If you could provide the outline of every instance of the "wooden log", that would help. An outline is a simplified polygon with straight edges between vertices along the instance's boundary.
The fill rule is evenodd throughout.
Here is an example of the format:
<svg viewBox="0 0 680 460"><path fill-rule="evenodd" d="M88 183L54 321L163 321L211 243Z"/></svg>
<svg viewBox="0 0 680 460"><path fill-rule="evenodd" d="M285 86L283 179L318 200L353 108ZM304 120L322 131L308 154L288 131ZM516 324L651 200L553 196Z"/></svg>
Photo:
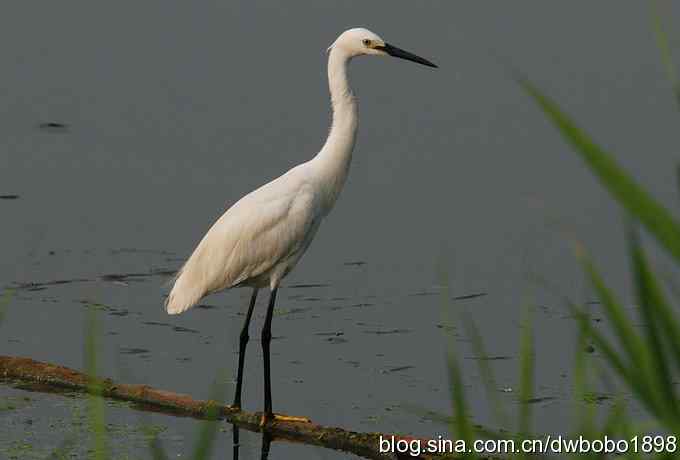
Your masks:
<svg viewBox="0 0 680 460"><path fill-rule="evenodd" d="M273 439L283 439L348 452L365 458L380 460L390 459L413 458L426 460L440 458L442 456L423 455L416 457L381 453L379 447L380 436L389 440L393 436L398 440L413 441L413 437L379 433L365 433L355 432L336 427L326 427L314 423L273 421L264 428L260 427L261 413L246 412L214 401L193 400L190 396L156 389L145 385L116 383L109 379L90 379L86 374L69 368L20 357L0 356L0 378L44 386L48 389L63 389L81 393L95 393L107 398L135 403L137 408L205 419L216 413L218 418L250 431L259 432L265 429Z"/></svg>

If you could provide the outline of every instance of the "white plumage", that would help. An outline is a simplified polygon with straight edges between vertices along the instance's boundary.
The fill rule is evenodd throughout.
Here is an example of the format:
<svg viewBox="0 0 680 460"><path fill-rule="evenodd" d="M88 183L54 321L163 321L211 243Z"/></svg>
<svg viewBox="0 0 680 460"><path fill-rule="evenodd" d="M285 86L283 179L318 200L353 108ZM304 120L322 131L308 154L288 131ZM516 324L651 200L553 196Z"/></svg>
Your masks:
<svg viewBox="0 0 680 460"><path fill-rule="evenodd" d="M321 222L323 210L311 163L307 162L292 169L282 176L243 197L220 217L207 233L179 272L173 288L167 300L167 311L171 314L178 314L193 306L205 295L228 288L237 286L266 287L275 288L283 277L292 269L309 245Z"/></svg>
<svg viewBox="0 0 680 460"><path fill-rule="evenodd" d="M259 288L269 287L271 293L262 333L265 391L263 423L273 417L271 397L270 352L272 314L280 282L294 267L308 248L323 219L332 209L346 181L356 137L357 123L357 104L347 81L347 66L353 57L361 55L391 55L436 68L431 62L388 44L375 34L362 28L345 31L329 48L328 75L333 113L331 129L325 144L314 158L293 168L286 173L243 197L223 214L208 231L178 273L166 303L166 309L169 314L181 313L192 307L203 297L214 292L238 286L251 286L253 291L240 339L237 383L233 407L240 407L245 349L249 338L248 329Z"/></svg>
<svg viewBox="0 0 680 460"><path fill-rule="evenodd" d="M347 65L352 58L359 55L391 55L434 67L430 62L385 43L379 36L361 27L345 31L329 48L328 77L333 110L333 122L328 138L320 152L311 160L298 166L245 196L224 213L206 234L179 272L166 302L166 311L172 315L186 311L207 294L236 286L269 287L273 290L292 269L309 246L322 220L330 211L345 182L356 137L357 121L356 102L347 81Z"/></svg>

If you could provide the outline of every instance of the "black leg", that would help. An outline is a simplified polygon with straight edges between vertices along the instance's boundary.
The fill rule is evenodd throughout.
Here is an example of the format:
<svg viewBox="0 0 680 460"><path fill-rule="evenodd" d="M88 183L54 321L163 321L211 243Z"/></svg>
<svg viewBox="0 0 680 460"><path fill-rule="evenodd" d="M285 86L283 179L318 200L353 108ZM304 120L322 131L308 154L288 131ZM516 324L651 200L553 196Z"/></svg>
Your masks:
<svg viewBox="0 0 680 460"><path fill-rule="evenodd" d="M241 407L241 399L243 375L246 347L249 340L249 324L251 320L254 307L259 289L254 288L250 301L243 327L240 334L239 351L238 367L237 380L233 406L239 408Z"/></svg>
<svg viewBox="0 0 680 460"><path fill-rule="evenodd" d="M239 438L239 429L235 423L232 427L233 433L233 455L232 460L239 460L240 443Z"/></svg>
<svg viewBox="0 0 680 460"><path fill-rule="evenodd" d="M264 373L264 389L265 393L264 398L264 414L265 420L271 420L273 417L271 391L270 362L270 344L272 336L271 331L272 316L278 288L275 288L271 293L265 320L262 331L261 342L263 351Z"/></svg>

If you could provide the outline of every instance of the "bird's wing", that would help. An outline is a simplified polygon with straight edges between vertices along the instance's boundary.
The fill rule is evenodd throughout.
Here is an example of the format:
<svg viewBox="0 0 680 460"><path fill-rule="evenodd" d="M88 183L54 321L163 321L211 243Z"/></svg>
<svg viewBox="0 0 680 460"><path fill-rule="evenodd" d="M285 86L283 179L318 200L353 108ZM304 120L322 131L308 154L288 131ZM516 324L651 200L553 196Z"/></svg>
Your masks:
<svg viewBox="0 0 680 460"><path fill-rule="evenodd" d="M270 196L263 200L257 200L255 206L249 206L248 217L241 219L242 225L236 232L239 236L224 267L225 278L215 290L231 287L266 273L279 264L305 250L320 220L320 214L316 209L315 197L311 188L303 184L291 195L285 195L274 198Z"/></svg>
<svg viewBox="0 0 680 460"><path fill-rule="evenodd" d="M223 214L206 234L180 271L166 303L168 313L179 313L191 307L206 294L237 285L269 271L281 262L298 254L306 248L321 219L313 188L307 180L304 170L296 171L299 167L245 196Z"/></svg>

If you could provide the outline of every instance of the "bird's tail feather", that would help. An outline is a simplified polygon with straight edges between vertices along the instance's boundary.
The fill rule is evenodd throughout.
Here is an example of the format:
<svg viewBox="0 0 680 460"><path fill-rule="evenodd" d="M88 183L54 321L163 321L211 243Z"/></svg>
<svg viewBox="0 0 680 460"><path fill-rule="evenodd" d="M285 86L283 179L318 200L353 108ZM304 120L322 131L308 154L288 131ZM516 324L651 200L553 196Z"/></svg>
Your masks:
<svg viewBox="0 0 680 460"><path fill-rule="evenodd" d="M173 315L182 313L195 305L203 295L203 292L196 288L196 283L191 283L183 269L178 272L172 289L165 302L165 308L167 313Z"/></svg>

